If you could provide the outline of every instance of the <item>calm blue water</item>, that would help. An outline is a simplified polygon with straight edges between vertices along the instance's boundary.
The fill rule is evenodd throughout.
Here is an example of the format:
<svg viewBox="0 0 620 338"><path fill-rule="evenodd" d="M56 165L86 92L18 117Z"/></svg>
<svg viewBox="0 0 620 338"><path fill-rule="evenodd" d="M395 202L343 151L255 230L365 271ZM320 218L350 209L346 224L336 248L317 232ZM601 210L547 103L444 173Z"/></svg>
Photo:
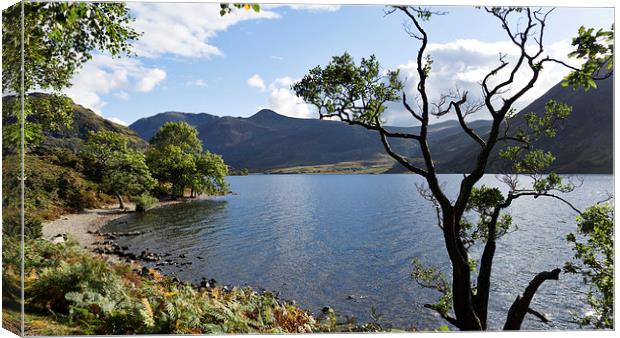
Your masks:
<svg viewBox="0 0 620 338"><path fill-rule="evenodd" d="M432 329L446 323L422 305L437 299L437 293L422 288L410 279L411 261L416 256L441 268L448 260L432 206L418 195L415 184L423 180L415 175L251 175L228 178L233 195L151 210L143 215L130 215L109 225L108 231L153 230L140 236L120 238L119 244L128 245L131 251L138 253L147 248L156 253L171 253L173 258L185 253L193 265L163 268L164 272L177 275L180 279L198 281L204 276L225 284L258 286L279 291L282 298L295 300L305 308L318 314L323 306L331 305L339 314L357 317L359 322L369 321L371 308L383 315L381 322L402 328ZM573 256L565 240L566 233L575 231L575 213L558 201L540 198L516 200L511 210L518 230L499 240L494 267L490 312L492 327L501 328L509 305L537 272L561 266ZM552 321L551 328L577 328L571 320L573 312L584 312L584 287L578 277L562 274L560 281L549 281L542 286L533 302L533 308L546 314ZM584 186L565 197L579 207L584 207L602 199L613 190L613 176L593 175L583 176ZM447 191L455 197L461 175L442 175ZM545 329L550 327L533 319L526 321L524 328ZM501 185L491 174L481 182L488 185ZM477 258L480 250L472 250Z"/></svg>

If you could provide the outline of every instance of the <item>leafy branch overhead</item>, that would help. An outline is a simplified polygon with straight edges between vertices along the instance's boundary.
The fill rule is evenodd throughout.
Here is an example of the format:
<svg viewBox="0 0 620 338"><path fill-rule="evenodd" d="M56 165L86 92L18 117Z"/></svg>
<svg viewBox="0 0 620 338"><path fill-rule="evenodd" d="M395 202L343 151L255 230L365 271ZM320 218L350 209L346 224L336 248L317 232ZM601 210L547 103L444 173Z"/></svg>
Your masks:
<svg viewBox="0 0 620 338"><path fill-rule="evenodd" d="M260 12L260 5L258 4L244 3L221 3L220 6L220 15L223 16L231 13L236 9L252 10L257 13Z"/></svg>
<svg viewBox="0 0 620 338"><path fill-rule="evenodd" d="M131 43L141 35L130 26L133 18L125 4L106 2L93 3L87 2L24 2L24 29L25 43L22 47L22 27L21 16L22 4L14 5L3 11L3 21L2 82L3 92L15 95L28 94L34 91L51 91L53 95L33 101L30 96L25 96L23 109L26 139L26 144L35 144L41 140L43 130L57 131L59 127L69 126L72 121L71 106L67 97L59 92L70 86L72 77L84 63L91 59L93 51L107 52L114 57L131 54ZM22 105L16 100L3 110L3 120L19 126L22 115ZM3 141L15 143L20 137L17 127L11 127L3 132ZM24 52L24 83L22 88L21 77L22 48Z"/></svg>

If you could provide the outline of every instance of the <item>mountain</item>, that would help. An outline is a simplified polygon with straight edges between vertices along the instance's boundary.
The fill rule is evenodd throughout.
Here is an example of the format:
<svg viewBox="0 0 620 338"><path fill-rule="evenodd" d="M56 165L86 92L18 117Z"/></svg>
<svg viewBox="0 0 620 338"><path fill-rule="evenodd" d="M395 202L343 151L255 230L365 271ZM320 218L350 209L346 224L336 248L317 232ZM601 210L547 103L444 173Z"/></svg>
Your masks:
<svg viewBox="0 0 620 338"><path fill-rule="evenodd" d="M263 172L295 167L311 167L318 170L326 168L358 167L379 162L388 163L386 170L391 166L377 132L335 121L293 118L280 115L271 110L264 109L249 118L229 117L220 117L204 113L166 112L138 120L129 127L141 137L149 140L166 121L184 121L196 128L205 147L211 151L222 155L227 163L236 168L247 168L253 172ZM563 124L555 138L539 140L534 146L553 151L558 157L553 169L563 173L611 173L613 168L613 105L612 78L599 83L599 88L586 92L557 85L529 105L518 114L513 123L513 128L524 123L524 112L543 112L546 101L553 99L573 106L573 113ZM477 147L476 143L463 133L457 121L448 120L429 125L429 146L433 154L439 172L450 173L466 172L475 158ZM419 163L421 157L419 146L413 141L393 139L392 148ZM471 121L469 125L481 135L486 135L490 127L490 120ZM499 159L495 150L491 158L490 171L500 171L505 165ZM419 127L387 127L392 131L417 132ZM388 172L402 172L407 171L397 163Z"/></svg>
<svg viewBox="0 0 620 338"><path fill-rule="evenodd" d="M167 112L138 120L129 127L144 139L150 139L163 123L170 121L184 121L196 128L205 147L211 151L222 155L227 163L236 168L247 168L254 172L260 172L276 168L286 168L298 166L311 166L356 161L371 161L384 160L387 156L377 132L335 121L312 119L302 119L287 117L268 109L264 109L249 118L227 117L219 117L203 113L197 114L174 112ZM442 136L455 134L459 125L455 120L431 125L432 141ZM416 156L419 151L414 141L394 140L393 147L409 156ZM418 128L394 128L392 130L415 132ZM476 125L487 126L489 122L481 121Z"/></svg>
<svg viewBox="0 0 620 338"><path fill-rule="evenodd" d="M550 151L555 155L556 159L551 169L561 173L613 173L613 77L597 82L597 89L592 89L587 92L581 89L574 90L570 87L564 87L559 83L554 86L519 112L511 126L511 130L515 130L520 126L526 126L525 113L531 112L540 113L544 112L545 103L552 99L567 104L573 108L571 115L559 124L556 137L552 138L542 137L533 143L534 148ZM471 164L476 155L475 148L464 147L459 157L448 154L448 159L439 167L442 172L465 172L471 169ZM490 158L489 167L489 172L496 172L507 169L507 163L499 159L498 151L505 144L498 144Z"/></svg>

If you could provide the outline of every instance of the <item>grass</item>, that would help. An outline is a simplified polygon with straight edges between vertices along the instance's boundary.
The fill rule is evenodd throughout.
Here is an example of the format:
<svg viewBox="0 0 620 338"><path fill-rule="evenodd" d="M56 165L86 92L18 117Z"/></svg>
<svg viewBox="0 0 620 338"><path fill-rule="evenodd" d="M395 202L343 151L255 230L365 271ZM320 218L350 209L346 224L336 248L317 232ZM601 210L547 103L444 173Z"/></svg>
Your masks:
<svg viewBox="0 0 620 338"><path fill-rule="evenodd" d="M265 172L269 174L380 174L385 172L392 168L394 164L393 160L386 158L381 158L381 159L366 161L349 161L330 164L307 166L299 166L274 169Z"/></svg>

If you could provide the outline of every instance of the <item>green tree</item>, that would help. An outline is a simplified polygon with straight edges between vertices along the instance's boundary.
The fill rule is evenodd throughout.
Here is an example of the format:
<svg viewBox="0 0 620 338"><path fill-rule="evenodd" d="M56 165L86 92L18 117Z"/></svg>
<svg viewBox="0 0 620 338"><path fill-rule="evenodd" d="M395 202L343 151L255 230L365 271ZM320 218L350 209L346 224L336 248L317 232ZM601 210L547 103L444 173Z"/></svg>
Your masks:
<svg viewBox="0 0 620 338"><path fill-rule="evenodd" d="M591 88L596 88L596 80L605 79L611 76L613 67L614 35L614 27L613 24L610 30L589 28L582 26L579 28L577 37L573 38L572 45L577 48L568 55L571 57L587 60L579 67L574 67L562 62L557 61L573 70L565 78L564 86L571 86L575 88L583 87L586 91Z"/></svg>
<svg viewBox="0 0 620 338"><path fill-rule="evenodd" d="M581 318L581 325L591 325L597 328L613 329L614 295L614 212L612 204L597 204L587 209L577 217L577 234L571 233L566 238L573 246L575 261L566 263L564 268L566 272L579 274L583 276L585 284L589 286L588 301L593 310L593 314L588 314Z"/></svg>
<svg viewBox="0 0 620 338"><path fill-rule="evenodd" d="M198 131L185 122L166 122L150 141L151 146L147 152L147 163L154 176L161 183L169 182L172 186L172 195L182 197L186 188L191 188L190 197L197 193L218 193L225 192L227 188L224 178L227 174L228 170L220 156L202 151L202 143L198 137Z"/></svg>
<svg viewBox="0 0 620 338"><path fill-rule="evenodd" d="M156 182L152 176L146 163L145 156L140 152L128 148L128 137L122 134L110 131L101 131L95 132L91 131L80 153L87 172L94 181L99 183L104 190L113 194L117 197L121 209L125 209L122 200L122 195L139 195L150 191Z"/></svg>
<svg viewBox="0 0 620 338"><path fill-rule="evenodd" d="M163 148L167 146L176 146L183 152L189 154L198 154L202 152L202 143L198 137L198 133L195 128L184 122L166 122L151 139L149 142L154 148Z"/></svg>
<svg viewBox="0 0 620 338"><path fill-rule="evenodd" d="M429 37L422 24L440 12L409 6L400 6L391 8L388 13L401 12L411 24L406 27L408 35L420 43L416 59L417 81L415 88L418 106L411 106L397 71L384 71L374 56L363 60L358 66L350 55L335 56L328 65L315 67L291 88L306 102L315 106L321 118L335 119L376 131L389 155L410 171L424 178L426 185L418 187L423 197L432 202L437 212L437 224L442 234L451 265L451 277L443 277L436 269L423 267L419 261L415 261L413 277L421 285L435 289L442 294L438 304L426 304L454 326L462 330L486 330L489 326L487 321L492 269L497 240L508 233L514 226L507 208L518 198L544 196L557 199L578 211L557 193L571 191L575 186L565 182L556 174L543 175L555 158L552 154L532 147L532 141L540 137L554 137L557 124L570 114L571 108L559 102L549 102L542 114L530 113L525 116L526 124L518 128L508 128L516 112L513 106L538 80L544 65L559 62L543 54L543 38L548 11L525 8L484 8L485 12L497 20L509 40L520 52L514 61L508 61L506 55L500 54L499 64L486 74L480 84L483 98L480 102L463 92L457 90L441 96L438 101L432 102L428 94L427 81L432 71L433 59L427 52ZM430 117L444 117L450 114L456 117L464 133L475 142L478 153L471 170L463 175L458 194L454 200L446 194L437 174L434 159L428 144ZM519 330L526 313L539 314L529 306L539 286L547 280L558 279L561 270L557 268L536 274L525 290L515 300L507 313L504 330ZM502 178L509 191L503 194L499 188L476 185L485 174L491 153L502 145L506 146L501 152L501 158L512 162L512 170ZM387 103L401 100L405 109L420 126L419 133L405 133L385 127L383 117ZM414 161L402 155L391 147L390 141L395 139L412 140L421 151L422 159ZM487 134L479 134L467 124L467 116L486 111L493 121ZM480 257L474 257L470 250L475 244L484 248ZM522 83L515 83L516 73L526 80ZM523 183L518 174L526 174L529 180ZM581 72L580 68L571 68L576 72Z"/></svg>
<svg viewBox="0 0 620 338"><path fill-rule="evenodd" d="M96 131L98 132L89 131L86 141L80 152L86 173L96 182L101 182L103 177L104 170L109 166L109 162L116 154L128 152L128 137L122 134L110 131Z"/></svg>
<svg viewBox="0 0 620 338"><path fill-rule="evenodd" d="M71 85L70 80L78 69L92 57L92 50L108 51L112 56L119 56L130 53L131 42L140 35L128 25L133 19L124 3L54 2L23 2L3 10L3 38L2 63L3 73L2 80L3 92L19 96L24 95L25 142L35 143L41 139L41 132L44 128L55 130L64 125L69 125L72 120L72 108L68 99L59 92ZM4 141L19 144L22 107L21 100L11 100L3 109L7 116L3 137ZM27 94L37 90L51 91L53 95L37 100L32 100ZM24 62L23 85L21 68L22 64L22 49ZM22 18L24 42L22 46Z"/></svg>
<svg viewBox="0 0 620 338"><path fill-rule="evenodd" d="M194 159L195 154L189 154L182 151L181 148L175 145L167 145L162 147L158 147L152 146L147 152L146 157L147 163L153 175L161 185L168 183L172 186L170 191L173 197L182 197L186 187L190 186L193 180L193 173L197 171Z"/></svg>
<svg viewBox="0 0 620 338"><path fill-rule="evenodd" d="M103 171L102 186L117 197L120 209L124 209L122 195L134 196L149 192L155 186L156 181L151 175L148 167L145 161L145 155L135 149L122 152L118 151L113 153L108 160Z"/></svg>
<svg viewBox="0 0 620 338"><path fill-rule="evenodd" d="M191 185L192 195L197 195L202 193L213 194L218 194L228 192L228 185L224 178L228 173L228 167L220 155L214 154L207 151L206 152L195 157L196 169L196 173Z"/></svg>

